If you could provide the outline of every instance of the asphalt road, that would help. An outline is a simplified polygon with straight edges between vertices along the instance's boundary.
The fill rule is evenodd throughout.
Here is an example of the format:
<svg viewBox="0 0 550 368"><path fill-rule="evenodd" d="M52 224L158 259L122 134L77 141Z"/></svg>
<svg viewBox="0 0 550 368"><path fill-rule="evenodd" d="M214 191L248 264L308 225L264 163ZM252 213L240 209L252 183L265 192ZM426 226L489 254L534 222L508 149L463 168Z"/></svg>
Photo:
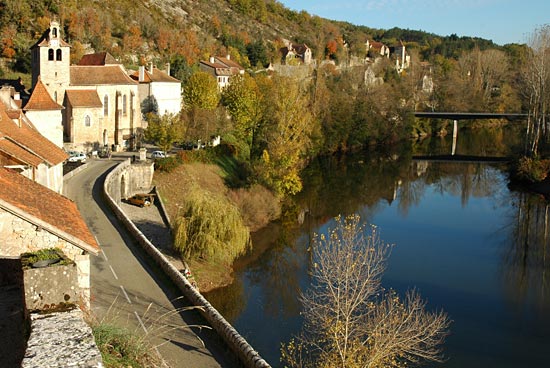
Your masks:
<svg viewBox="0 0 550 368"><path fill-rule="evenodd" d="M91 307L93 316L101 321L114 322L119 325L140 333L144 332L166 361L169 367L236 367L241 366L213 331L195 326L206 326L205 322L196 310L187 310L187 301L181 297L177 290L155 265L147 260L147 256L129 235L110 210L103 198L102 189L106 173L118 162L114 160L90 160L86 169L64 183L65 195L75 201L91 231L95 235L102 250L101 255L97 257L91 256Z"/></svg>

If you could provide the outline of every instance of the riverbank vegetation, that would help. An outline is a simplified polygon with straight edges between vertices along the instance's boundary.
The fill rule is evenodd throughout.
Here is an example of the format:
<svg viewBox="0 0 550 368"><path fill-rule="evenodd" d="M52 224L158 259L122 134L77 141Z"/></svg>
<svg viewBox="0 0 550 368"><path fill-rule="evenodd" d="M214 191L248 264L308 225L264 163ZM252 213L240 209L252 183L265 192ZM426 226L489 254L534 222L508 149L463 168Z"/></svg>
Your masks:
<svg viewBox="0 0 550 368"><path fill-rule="evenodd" d="M368 232L358 215L337 219L334 229L329 229L327 235L317 235L311 245L313 266L311 287L301 294L304 322L302 333L282 348L282 361L290 367L401 367L426 362L443 362L441 348L447 334L450 323L448 316L442 311L432 312L426 311L426 304L416 291L409 291L404 298L393 291L385 291L380 285L392 247L382 241L374 225Z"/></svg>

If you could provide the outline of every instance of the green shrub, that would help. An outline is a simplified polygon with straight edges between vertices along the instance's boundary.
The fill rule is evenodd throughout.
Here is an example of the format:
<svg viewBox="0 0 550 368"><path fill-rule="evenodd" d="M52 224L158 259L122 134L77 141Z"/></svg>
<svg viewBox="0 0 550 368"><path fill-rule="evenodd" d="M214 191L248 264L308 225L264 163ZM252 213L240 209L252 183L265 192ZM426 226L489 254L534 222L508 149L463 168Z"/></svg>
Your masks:
<svg viewBox="0 0 550 368"><path fill-rule="evenodd" d="M91 327L97 345L101 353L103 361L106 367L147 367L158 366L159 360L148 343L147 344L144 338L136 335L125 329L106 323L102 323Z"/></svg>
<svg viewBox="0 0 550 368"><path fill-rule="evenodd" d="M170 172L180 165L182 162L180 158L176 156L177 157L169 157L157 159L155 161L155 170L163 171L166 172Z"/></svg>
<svg viewBox="0 0 550 368"><path fill-rule="evenodd" d="M21 260L23 268L30 268L35 263L42 260L59 260L59 264L63 265L66 264L70 264L73 262L67 258L61 250L57 248L47 248L49 249L44 249L33 252L29 252L21 254Z"/></svg>
<svg viewBox="0 0 550 368"><path fill-rule="evenodd" d="M533 183L543 181L547 177L550 170L550 160L542 160L538 158L524 157L520 158L516 165L515 176L520 180L529 182Z"/></svg>
<svg viewBox="0 0 550 368"><path fill-rule="evenodd" d="M176 218L174 228L174 247L181 255L183 259L203 259L209 261L231 264L236 258L244 253L250 247L250 234L244 223L237 207L223 196L208 192L200 188L194 188L187 197L185 204Z"/></svg>

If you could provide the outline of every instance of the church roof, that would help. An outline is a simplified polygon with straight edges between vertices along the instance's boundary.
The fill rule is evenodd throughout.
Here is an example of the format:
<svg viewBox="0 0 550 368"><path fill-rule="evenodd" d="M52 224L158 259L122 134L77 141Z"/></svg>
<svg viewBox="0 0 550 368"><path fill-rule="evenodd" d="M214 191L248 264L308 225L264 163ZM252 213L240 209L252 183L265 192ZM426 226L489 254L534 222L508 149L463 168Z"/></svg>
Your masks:
<svg viewBox="0 0 550 368"><path fill-rule="evenodd" d="M122 64L116 60L112 55L107 52L102 52L100 53L88 54L83 56L77 65L82 66L96 66L115 65Z"/></svg>
<svg viewBox="0 0 550 368"><path fill-rule="evenodd" d="M27 103L24 108L25 111L34 110L60 110L64 108L54 101L47 90L45 86L41 81L40 76L37 82Z"/></svg>
<svg viewBox="0 0 550 368"><path fill-rule="evenodd" d="M96 90L66 90L67 97L69 102L72 107L103 107L102 103L98 95Z"/></svg>
<svg viewBox="0 0 550 368"><path fill-rule="evenodd" d="M63 150L43 136L31 125L28 124L25 120L20 118L16 124L7 113L4 105L0 103L0 135L6 137L18 146L41 159L41 161L53 166L61 163L67 159L67 155Z"/></svg>
<svg viewBox="0 0 550 368"><path fill-rule="evenodd" d="M99 253L99 246L82 217L75 203L69 199L39 184L12 170L0 168L0 206L14 215L43 228L61 238L78 247L95 255Z"/></svg>
<svg viewBox="0 0 550 368"><path fill-rule="evenodd" d="M70 82L72 86L83 86L106 85L134 85L138 84L126 74L120 65L90 66L78 66L70 66Z"/></svg>

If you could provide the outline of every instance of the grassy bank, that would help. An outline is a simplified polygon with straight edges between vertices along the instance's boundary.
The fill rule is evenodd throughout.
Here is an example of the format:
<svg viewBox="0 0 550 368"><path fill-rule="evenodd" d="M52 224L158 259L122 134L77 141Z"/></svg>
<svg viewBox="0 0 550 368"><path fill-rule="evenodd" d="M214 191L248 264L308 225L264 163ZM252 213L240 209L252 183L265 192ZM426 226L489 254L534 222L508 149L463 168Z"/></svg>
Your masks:
<svg viewBox="0 0 550 368"><path fill-rule="evenodd" d="M232 264L235 257L243 253L244 249L239 249L245 237L239 229L242 222L247 233L258 230L280 215L280 207L277 198L270 192L261 186L253 185L247 188L230 188L226 185L228 173L218 165L194 162L179 165L168 172L156 171L153 180L165 204L174 229L173 234L179 234L180 246L178 252L185 255L185 260L191 268L200 291L204 292L227 285L232 282ZM193 241L193 249L181 248L181 239L190 245ZM227 247L227 254L225 258L218 255ZM210 244L212 250L204 249L203 244ZM233 240L238 238L241 243L232 245ZM228 209L235 208L237 213ZM185 226L181 229L182 222Z"/></svg>

